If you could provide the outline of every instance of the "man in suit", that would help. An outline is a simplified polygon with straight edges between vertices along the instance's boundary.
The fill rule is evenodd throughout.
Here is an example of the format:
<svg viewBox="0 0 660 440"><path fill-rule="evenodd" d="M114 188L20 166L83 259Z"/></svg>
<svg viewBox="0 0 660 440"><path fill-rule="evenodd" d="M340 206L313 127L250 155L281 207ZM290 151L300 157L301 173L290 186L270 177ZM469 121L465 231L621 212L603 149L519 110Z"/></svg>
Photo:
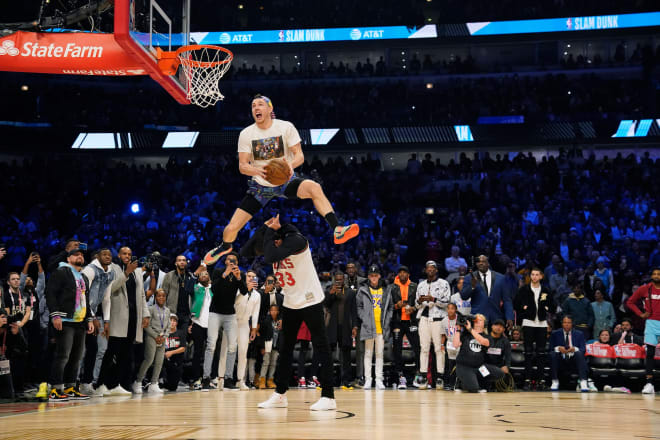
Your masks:
<svg viewBox="0 0 660 440"><path fill-rule="evenodd" d="M571 317L567 315L562 319L562 329L558 329L553 331L550 338L550 349L549 353L551 361L551 370L552 380L551 391L559 391L559 371L570 368L577 367L580 381L580 392L589 392L587 380L587 366L584 355L585 351L585 341L583 333L573 329L573 321Z"/></svg>
<svg viewBox="0 0 660 440"><path fill-rule="evenodd" d="M476 261L477 270L469 274L465 277L461 297L464 300L471 300L472 309L471 314L483 314L487 319L488 323L491 323L498 319L506 319L508 328L513 327L513 307L510 295L505 288L504 275L500 273L490 270L488 258L484 255L480 255Z"/></svg>
<svg viewBox="0 0 660 440"><path fill-rule="evenodd" d="M357 293L360 286L368 280L358 274L358 265L353 261L349 261L346 265L345 287L347 293L347 297L350 295L355 298L357 297ZM354 382L354 387L362 388L364 381L364 354L365 344L360 338L359 326L355 337L356 345L355 349L356 379Z"/></svg>
<svg viewBox="0 0 660 440"><path fill-rule="evenodd" d="M336 346L339 346L341 365L341 377L342 389L351 389L352 375L351 361L352 339L353 327L357 333L357 309L355 295L355 291L346 288L345 283L344 274L338 271L334 276L334 280L332 284L325 289L325 300L324 304L328 312L326 315L326 332L330 346L333 351Z"/></svg>

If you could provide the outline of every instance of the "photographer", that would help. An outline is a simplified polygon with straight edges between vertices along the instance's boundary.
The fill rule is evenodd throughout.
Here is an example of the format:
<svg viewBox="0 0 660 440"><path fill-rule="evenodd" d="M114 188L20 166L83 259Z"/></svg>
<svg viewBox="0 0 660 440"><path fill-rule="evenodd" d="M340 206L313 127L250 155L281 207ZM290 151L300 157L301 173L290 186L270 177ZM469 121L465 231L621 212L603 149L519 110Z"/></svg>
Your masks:
<svg viewBox="0 0 660 440"><path fill-rule="evenodd" d="M259 320L262 321L266 318L272 305L282 306L284 299L277 284L275 276L271 274L267 276L261 290L261 296Z"/></svg>
<svg viewBox="0 0 660 440"><path fill-rule="evenodd" d="M467 316L462 316L463 320L458 322L460 330L455 333L452 341L454 346L459 349L456 361L457 365L457 378L460 382L461 389L470 392L485 392L487 391L479 386L485 380L491 382L496 381L504 376L503 372L499 368L486 364L486 358L487 350L493 343L492 337L485 332L486 319L483 315L477 314L471 322L471 317Z"/></svg>
<svg viewBox="0 0 660 440"><path fill-rule="evenodd" d="M25 369L25 363L27 356L27 345L25 340L21 334L17 321L8 323L8 316L4 310L0 310L0 398L13 398L14 394L14 390L23 390L23 373ZM9 361L9 371L6 371L6 366L1 363Z"/></svg>
<svg viewBox="0 0 660 440"><path fill-rule="evenodd" d="M234 306L237 294L245 295L249 293L244 277L238 265L238 255L231 251L224 260L226 265L224 269L216 267L212 275L211 290L213 294L210 307L206 348L203 367L202 391L210 391L211 371L217 341L221 330L227 334L228 352L225 372L232 371L236 357L238 340L238 324ZM224 386L224 378L218 378L218 389L222 390Z"/></svg>

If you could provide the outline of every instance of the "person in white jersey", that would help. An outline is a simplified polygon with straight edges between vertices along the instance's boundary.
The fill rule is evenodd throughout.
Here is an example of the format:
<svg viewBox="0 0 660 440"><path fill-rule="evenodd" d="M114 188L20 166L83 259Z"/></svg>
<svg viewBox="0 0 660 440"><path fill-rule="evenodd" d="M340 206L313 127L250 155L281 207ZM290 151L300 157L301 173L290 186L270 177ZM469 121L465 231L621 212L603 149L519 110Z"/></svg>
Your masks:
<svg viewBox="0 0 660 440"><path fill-rule="evenodd" d="M514 307L519 318L522 318L522 328L525 356L525 378L524 390L531 390L535 385L536 390L541 391L545 390L545 383L543 379L543 373L546 362L547 318L550 312L554 310L552 296L548 288L541 284L544 275L540 268L533 268L530 272L530 283L525 285L520 288L515 298ZM535 362L537 369L532 369Z"/></svg>
<svg viewBox="0 0 660 440"><path fill-rule="evenodd" d="M313 349L318 352L321 365L321 376L322 397L309 408L314 411L336 410L333 385L333 368L329 345L325 330L323 306L325 296L319 280L307 239L293 226L289 224L280 225L279 215L270 219L246 244L242 250L243 256L264 254L264 263L273 265L273 271L281 286L284 300L281 310L282 330L283 341L275 374L276 390L269 399L258 404L258 408L280 408L289 406L285 393L288 389L292 370L293 351L301 323L305 322L311 334Z"/></svg>
<svg viewBox="0 0 660 440"><path fill-rule="evenodd" d="M237 354L238 360L236 377L237 383L237 389L244 391L250 390L244 381L247 363L247 355L249 344L256 339L261 299L261 295L257 289L258 282L256 273L252 270L246 271L246 282L249 293L246 295L237 294L234 306L235 308L238 326L238 343ZM218 377L224 377L226 363L228 342L225 331L223 333L220 358L218 366ZM232 372L230 371L226 373L231 376Z"/></svg>
<svg viewBox="0 0 660 440"><path fill-rule="evenodd" d="M247 193L223 231L222 244L208 252L203 259L207 265L215 264L222 256L232 251L233 243L241 229L273 198L277 197L291 199L311 199L317 211L327 222L333 231L335 244L342 244L358 235L360 227L356 224L341 227L331 204L325 195L321 186L313 180L300 178L295 175L294 170L305 162L301 146L301 138L293 123L274 118L272 101L267 96L257 95L252 99L252 115L255 122L241 131L238 142L239 172L253 178L249 181ZM283 158L289 166L289 180L281 186L274 185L267 181L265 167L270 160Z"/></svg>

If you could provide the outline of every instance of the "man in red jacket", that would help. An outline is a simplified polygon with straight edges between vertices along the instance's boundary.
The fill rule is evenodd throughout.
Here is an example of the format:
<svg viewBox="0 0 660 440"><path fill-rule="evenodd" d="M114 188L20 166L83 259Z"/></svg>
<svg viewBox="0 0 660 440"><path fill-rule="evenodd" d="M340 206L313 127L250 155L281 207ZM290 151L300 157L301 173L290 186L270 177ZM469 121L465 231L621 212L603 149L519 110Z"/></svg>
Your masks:
<svg viewBox="0 0 660 440"><path fill-rule="evenodd" d="M637 289L626 303L627 307L634 312L641 318L646 320L644 339L646 346L646 378L647 382L642 391L643 394L654 394L653 378L654 356L656 347L660 341L660 267L654 267L651 272L651 283L646 284ZM643 300L643 312L638 306L640 300Z"/></svg>

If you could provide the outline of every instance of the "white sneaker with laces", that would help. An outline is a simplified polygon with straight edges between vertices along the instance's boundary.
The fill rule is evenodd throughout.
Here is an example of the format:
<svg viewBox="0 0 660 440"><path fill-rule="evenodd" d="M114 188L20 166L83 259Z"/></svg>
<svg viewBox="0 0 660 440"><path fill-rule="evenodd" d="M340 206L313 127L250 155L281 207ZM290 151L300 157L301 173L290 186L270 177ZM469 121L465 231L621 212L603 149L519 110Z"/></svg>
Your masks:
<svg viewBox="0 0 660 440"><path fill-rule="evenodd" d="M478 393L486 393L489 392L485 389L480 389L479 388Z"/></svg>
<svg viewBox="0 0 660 440"><path fill-rule="evenodd" d="M137 381L133 383L132 388L132 392L135 394L142 394L143 392L141 383L137 382Z"/></svg>
<svg viewBox="0 0 660 440"><path fill-rule="evenodd" d="M123 396L132 395L132 393L123 388L121 385L118 385L114 388L109 390L109 395L114 396L118 396L125 395Z"/></svg>
<svg viewBox="0 0 660 440"><path fill-rule="evenodd" d="M374 387L378 390L385 390L386 388L382 380L378 380L377 378L376 383L376 387Z"/></svg>
<svg viewBox="0 0 660 440"><path fill-rule="evenodd" d="M400 376L399 381L398 387L396 387L400 390L404 390L407 389L407 381L405 377L406 376Z"/></svg>
<svg viewBox="0 0 660 440"><path fill-rule="evenodd" d="M83 395L84 394L91 396L95 394L95 391L91 383L85 383L80 385L80 391Z"/></svg>
<svg viewBox="0 0 660 440"><path fill-rule="evenodd" d="M551 391L558 391L559 389L559 381L557 380L552 380L551 388Z"/></svg>
<svg viewBox="0 0 660 440"><path fill-rule="evenodd" d="M588 380L580 380L580 392L589 392L589 387L587 381Z"/></svg>
<svg viewBox="0 0 660 440"><path fill-rule="evenodd" d="M336 403L335 399L325 397L321 397L317 402L310 407L310 410L315 411L327 411L336 410Z"/></svg>
<svg viewBox="0 0 660 440"><path fill-rule="evenodd" d="M95 391L93 395L96 397L101 397L110 395L110 392L106 385L100 385Z"/></svg>
<svg viewBox="0 0 660 440"><path fill-rule="evenodd" d="M590 378L588 381L588 387L590 392L598 392L598 388L597 388L594 383Z"/></svg>
<svg viewBox="0 0 660 440"><path fill-rule="evenodd" d="M654 385L651 383L647 383L643 388L642 390L642 394L655 394L655 392Z"/></svg>
<svg viewBox="0 0 660 440"><path fill-rule="evenodd" d="M372 385L372 378L365 378L365 380L363 388L364 390L368 390L371 389Z"/></svg>
<svg viewBox="0 0 660 440"><path fill-rule="evenodd" d="M263 409L274 408L286 408L288 405L288 400L285 394L279 394L276 392L274 392L269 399L265 401L258 404L258 407Z"/></svg>
<svg viewBox="0 0 660 440"><path fill-rule="evenodd" d="M239 390L244 391L248 391L250 388L246 385L244 381L240 381L237 385Z"/></svg>
<svg viewBox="0 0 660 440"><path fill-rule="evenodd" d="M163 391L159 386L158 384L150 384L148 388L148 393L153 394L162 394L163 392Z"/></svg>

